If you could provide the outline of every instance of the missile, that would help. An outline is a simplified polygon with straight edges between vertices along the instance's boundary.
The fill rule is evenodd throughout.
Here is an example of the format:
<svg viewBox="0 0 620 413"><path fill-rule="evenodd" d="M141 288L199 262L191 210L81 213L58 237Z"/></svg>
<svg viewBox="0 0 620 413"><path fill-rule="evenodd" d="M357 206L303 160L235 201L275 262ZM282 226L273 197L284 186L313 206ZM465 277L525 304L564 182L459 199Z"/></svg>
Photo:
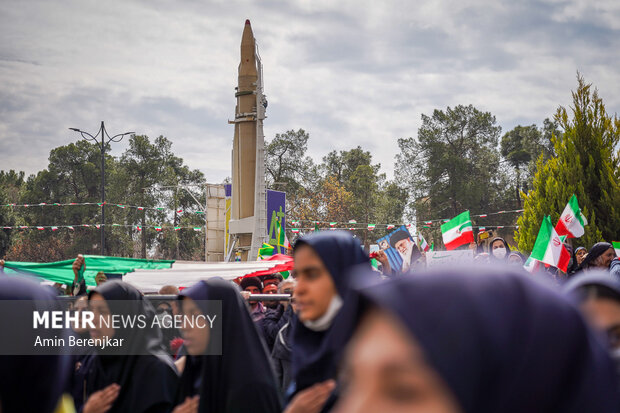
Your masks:
<svg viewBox="0 0 620 413"><path fill-rule="evenodd" d="M232 193L231 220L240 222L240 227L236 230L239 235L238 247L250 247L254 228L251 221L245 220L246 224L241 224L246 218L251 220L255 212L256 164L257 152L257 93L258 73L257 66L256 45L250 21L246 20L243 31L240 50L240 63L238 69L238 83L235 95L237 102L235 110L234 130L232 162ZM243 253L244 261L247 254Z"/></svg>

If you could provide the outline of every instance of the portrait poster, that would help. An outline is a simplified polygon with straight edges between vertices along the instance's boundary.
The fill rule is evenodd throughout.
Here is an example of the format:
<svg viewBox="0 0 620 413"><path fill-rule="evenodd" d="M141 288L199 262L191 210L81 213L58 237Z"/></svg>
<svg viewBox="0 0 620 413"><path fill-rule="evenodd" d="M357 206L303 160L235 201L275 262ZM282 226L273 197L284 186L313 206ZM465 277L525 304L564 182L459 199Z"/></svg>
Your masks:
<svg viewBox="0 0 620 413"><path fill-rule="evenodd" d="M405 225L404 225L391 232L386 236L381 238L376 241L380 249L385 252L392 270L400 272L407 272L411 266L421 255L415 242Z"/></svg>

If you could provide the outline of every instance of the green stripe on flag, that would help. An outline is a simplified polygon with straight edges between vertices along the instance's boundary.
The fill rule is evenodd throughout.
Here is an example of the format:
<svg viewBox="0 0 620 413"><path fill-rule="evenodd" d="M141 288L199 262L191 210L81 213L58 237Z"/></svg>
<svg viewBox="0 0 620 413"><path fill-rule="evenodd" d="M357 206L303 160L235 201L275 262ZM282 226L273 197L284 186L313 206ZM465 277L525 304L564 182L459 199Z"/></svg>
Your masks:
<svg viewBox="0 0 620 413"><path fill-rule="evenodd" d="M446 232L454 228L459 228L461 229L471 225L470 215L469 211L465 211L446 223L441 225L441 231Z"/></svg>
<svg viewBox="0 0 620 413"><path fill-rule="evenodd" d="M577 198L575 194L574 193L569 201L569 203L570 207L577 219L580 223L582 227L586 226L588 224L587 221L583 215L581 210L579 207Z"/></svg>
<svg viewBox="0 0 620 413"><path fill-rule="evenodd" d="M469 221L463 224L459 227L459 231L462 232L463 230L464 229L468 227L472 227L472 225L471 221Z"/></svg>
<svg viewBox="0 0 620 413"><path fill-rule="evenodd" d="M552 225L549 217L545 216L541 224L532 252L531 257L539 261L543 261L547 248L551 238Z"/></svg>

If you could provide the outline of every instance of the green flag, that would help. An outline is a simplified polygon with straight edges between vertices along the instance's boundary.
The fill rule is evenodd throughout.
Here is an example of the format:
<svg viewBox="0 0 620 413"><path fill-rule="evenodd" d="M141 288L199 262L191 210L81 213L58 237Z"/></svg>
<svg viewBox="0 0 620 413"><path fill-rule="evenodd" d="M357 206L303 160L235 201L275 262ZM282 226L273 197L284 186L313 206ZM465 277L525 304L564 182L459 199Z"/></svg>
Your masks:
<svg viewBox="0 0 620 413"><path fill-rule="evenodd" d="M79 279L85 279L87 286L96 286L95 278L96 274L101 271L108 274L124 274L132 272L136 269L155 269L170 268L175 260L153 260L130 258L89 255L84 255L86 269L82 268L78 274ZM73 284L74 276L72 268L74 259L46 263L24 262L6 261L4 269L5 274L9 276L17 276L30 275L42 278L51 281L69 285Z"/></svg>
<svg viewBox="0 0 620 413"><path fill-rule="evenodd" d="M469 211L465 211L441 226L443 240L447 250L452 250L462 245L474 242L473 233L473 229Z"/></svg>
<svg viewBox="0 0 620 413"><path fill-rule="evenodd" d="M263 243L262 247L259 250L258 255L259 259L263 259L267 257L273 256L275 251L275 247L274 246L269 244Z"/></svg>

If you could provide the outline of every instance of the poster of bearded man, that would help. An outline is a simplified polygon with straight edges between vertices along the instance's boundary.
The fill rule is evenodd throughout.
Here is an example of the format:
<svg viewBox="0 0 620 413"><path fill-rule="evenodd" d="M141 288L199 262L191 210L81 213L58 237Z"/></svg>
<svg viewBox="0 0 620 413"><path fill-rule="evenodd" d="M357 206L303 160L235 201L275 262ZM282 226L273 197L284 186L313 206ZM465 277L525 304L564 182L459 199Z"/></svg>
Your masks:
<svg viewBox="0 0 620 413"><path fill-rule="evenodd" d="M385 251L391 268L396 271L404 273L410 270L416 262L422 256L413 238L406 227L403 225L387 235L377 240L377 243L381 249Z"/></svg>

